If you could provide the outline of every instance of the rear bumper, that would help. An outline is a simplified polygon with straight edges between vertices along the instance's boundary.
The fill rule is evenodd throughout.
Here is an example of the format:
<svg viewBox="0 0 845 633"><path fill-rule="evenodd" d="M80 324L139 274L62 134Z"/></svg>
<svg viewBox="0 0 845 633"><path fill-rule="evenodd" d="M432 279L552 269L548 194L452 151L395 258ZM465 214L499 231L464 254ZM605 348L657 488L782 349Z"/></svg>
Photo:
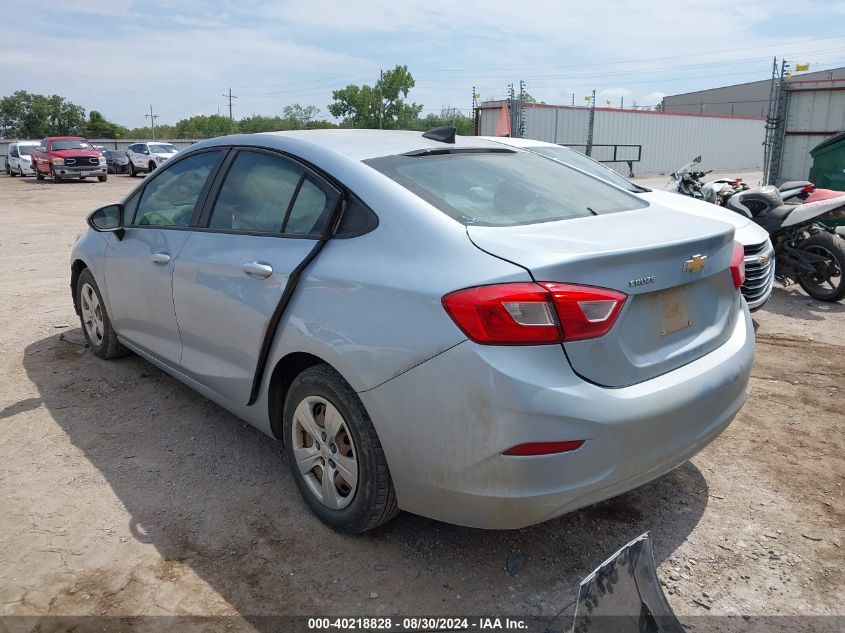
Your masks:
<svg viewBox="0 0 845 633"><path fill-rule="evenodd" d="M745 304L730 339L713 352L674 371L630 387L610 389L587 383L573 373L559 347L484 347L466 341L373 390L359 394L371 416L388 460L401 508L446 522L482 528L518 528L537 523L633 489L684 463L714 439L728 425L744 403L754 354L753 328ZM581 449L568 453L537 457L506 457L501 452L520 443L586 439Z"/></svg>

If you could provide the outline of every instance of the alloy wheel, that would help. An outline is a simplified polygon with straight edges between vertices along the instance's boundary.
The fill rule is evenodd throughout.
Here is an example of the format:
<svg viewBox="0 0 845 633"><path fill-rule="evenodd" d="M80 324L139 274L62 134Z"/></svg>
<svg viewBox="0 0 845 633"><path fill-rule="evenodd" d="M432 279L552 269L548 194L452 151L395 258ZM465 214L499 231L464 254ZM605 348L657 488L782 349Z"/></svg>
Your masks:
<svg viewBox="0 0 845 633"><path fill-rule="evenodd" d="M351 503L357 489L358 475L358 455L353 443L353 439L345 420L336 407L327 400L319 396L308 396L302 400L295 410L291 427L291 443L296 464L310 493L326 507L333 510L343 509Z"/></svg>
<svg viewBox="0 0 845 633"><path fill-rule="evenodd" d="M90 341L97 347L103 344L105 329L102 308L98 297L93 287L86 282L82 287L80 293L80 305L83 323Z"/></svg>

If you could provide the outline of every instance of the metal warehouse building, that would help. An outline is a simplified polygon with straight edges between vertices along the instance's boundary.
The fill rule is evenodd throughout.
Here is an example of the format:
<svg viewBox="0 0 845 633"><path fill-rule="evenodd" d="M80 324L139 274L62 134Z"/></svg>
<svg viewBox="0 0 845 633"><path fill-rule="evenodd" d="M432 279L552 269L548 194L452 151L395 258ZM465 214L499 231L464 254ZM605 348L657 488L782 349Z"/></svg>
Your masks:
<svg viewBox="0 0 845 633"><path fill-rule="evenodd" d="M688 162L697 155L703 155L703 165L724 170L755 169L763 166L762 146L765 134L765 121L758 117L736 117L691 113L672 114L656 111L627 109L576 107L531 103L523 103L520 110L518 103L506 101L484 101L477 110L478 134L494 136L502 108L507 105L513 113L513 129L521 128L521 137L568 145L582 152L592 140L591 156L625 175L629 175L627 160L632 160L631 169L638 174L655 173L669 173ZM592 139L589 136L592 116Z"/></svg>
<svg viewBox="0 0 845 633"><path fill-rule="evenodd" d="M758 81L668 96L662 100L665 112L707 114L737 116L753 116L765 118L769 111L769 104L772 91L772 79ZM787 81L787 83L841 79L845 79L845 67L830 70L804 73Z"/></svg>
<svg viewBox="0 0 845 633"><path fill-rule="evenodd" d="M666 112L725 114L730 113L769 117L770 133L766 141L768 160L764 159L765 177L768 183L779 184L786 180L807 180L812 162L809 152L826 138L845 130L845 67L806 73L779 80L772 86L772 79L665 97L663 102Z"/></svg>

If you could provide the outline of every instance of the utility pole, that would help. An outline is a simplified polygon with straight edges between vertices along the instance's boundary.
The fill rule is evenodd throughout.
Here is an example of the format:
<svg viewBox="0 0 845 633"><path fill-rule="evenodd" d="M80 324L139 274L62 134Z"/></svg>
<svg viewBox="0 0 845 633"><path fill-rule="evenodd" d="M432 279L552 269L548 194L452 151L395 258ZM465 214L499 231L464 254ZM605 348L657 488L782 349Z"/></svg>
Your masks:
<svg viewBox="0 0 845 633"><path fill-rule="evenodd" d="M145 115L145 117L150 119L151 123L152 135L152 140L156 140L155 124L155 120L159 116L153 114L153 108L150 104L150 113Z"/></svg>
<svg viewBox="0 0 845 633"><path fill-rule="evenodd" d="M620 109L624 109L624 96L620 96Z"/></svg>
<svg viewBox="0 0 845 633"><path fill-rule="evenodd" d="M525 82L520 79L519 86L520 88L518 106L518 133L517 131L518 138L523 138L525 131L525 112L523 106L525 94Z"/></svg>
<svg viewBox="0 0 845 633"><path fill-rule="evenodd" d="M594 88L591 95L587 139L586 150L585 152L588 157L591 156L593 147L593 139L595 115L595 102L596 92Z"/></svg>
<svg viewBox="0 0 845 633"><path fill-rule="evenodd" d="M472 91L472 108L473 130L474 135L479 135L479 129L478 102L477 97L476 86L473 86Z"/></svg>
<svg viewBox="0 0 845 633"><path fill-rule="evenodd" d="M228 97L228 104L230 124L230 132L233 128L233 101L231 100L238 98L237 96L233 96L232 93L231 86L228 91L228 95L226 94L222 95L225 97Z"/></svg>
<svg viewBox="0 0 845 633"><path fill-rule="evenodd" d="M379 129L383 129L384 102L383 101L383 80L384 74L383 69L380 69L379 92L379 99L380 97L379 106Z"/></svg>
<svg viewBox="0 0 845 633"><path fill-rule="evenodd" d="M517 125L517 104L513 82L508 87L509 116L510 120L510 136L514 138Z"/></svg>
<svg viewBox="0 0 845 633"><path fill-rule="evenodd" d="M575 103L575 93L571 93L571 107L574 107Z"/></svg>

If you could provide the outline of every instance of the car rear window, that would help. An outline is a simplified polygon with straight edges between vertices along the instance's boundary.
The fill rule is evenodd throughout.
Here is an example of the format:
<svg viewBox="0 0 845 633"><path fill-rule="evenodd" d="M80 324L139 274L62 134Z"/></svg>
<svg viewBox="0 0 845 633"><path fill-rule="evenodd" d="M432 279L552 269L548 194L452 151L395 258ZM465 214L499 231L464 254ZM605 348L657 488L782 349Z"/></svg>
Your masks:
<svg viewBox="0 0 845 633"><path fill-rule="evenodd" d="M586 156L566 147L540 146L535 146L528 149L537 153L562 162L567 165L574 167L629 191L642 193L643 189L634 184L616 172Z"/></svg>
<svg viewBox="0 0 845 633"><path fill-rule="evenodd" d="M645 202L600 180L561 164L528 152L496 151L468 151L454 150L447 153L424 153L387 156L364 161L369 165L397 182L454 219L466 225L507 226L539 223L626 211L646 207Z"/></svg>

